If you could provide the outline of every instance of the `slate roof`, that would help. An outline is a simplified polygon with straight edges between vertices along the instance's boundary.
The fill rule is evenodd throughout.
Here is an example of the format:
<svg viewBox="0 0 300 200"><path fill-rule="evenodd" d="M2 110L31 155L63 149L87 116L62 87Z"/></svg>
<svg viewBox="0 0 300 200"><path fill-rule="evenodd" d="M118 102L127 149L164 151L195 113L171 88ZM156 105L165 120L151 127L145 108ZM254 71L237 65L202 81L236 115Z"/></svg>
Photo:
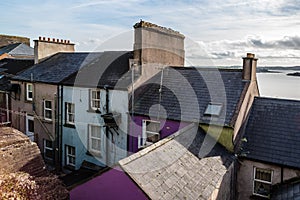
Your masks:
<svg viewBox="0 0 300 200"><path fill-rule="evenodd" d="M31 77L34 82L40 82L54 84L58 84L66 78L77 71L82 67L89 63L96 58L102 55L102 53L69 53L63 52L65 53L58 53L39 63L34 65L30 68L21 73L14 77L15 80L27 81L31 81Z"/></svg>
<svg viewBox="0 0 300 200"><path fill-rule="evenodd" d="M7 58L0 60L0 74L5 75L1 78L0 79L0 90L2 91L6 91L10 89L10 78L20 72L28 68L34 64L34 60L32 59L20 59L10 58Z"/></svg>
<svg viewBox="0 0 300 200"><path fill-rule="evenodd" d="M15 56L28 56L33 57L34 55L34 49L31 47L23 43L13 43L15 44L10 44L6 46L0 48L0 55L4 54L5 53Z"/></svg>
<svg viewBox="0 0 300 200"><path fill-rule="evenodd" d="M277 185L272 187L272 191L271 200L284 200L282 199L289 200L299 200L300 198L300 180L297 180L290 183L286 183Z"/></svg>
<svg viewBox="0 0 300 200"><path fill-rule="evenodd" d="M99 87L103 88L105 85L111 88L122 88L126 89L129 84L131 84L131 73L129 71L129 59L133 59L133 53L130 51L105 51L99 56L90 63L63 81L63 85L72 85L83 87Z"/></svg>
<svg viewBox="0 0 300 200"><path fill-rule="evenodd" d="M242 144L243 148L242 154L246 158L292 167L300 168L300 101L270 98L255 97L247 124L244 137L248 140Z"/></svg>
<svg viewBox="0 0 300 200"><path fill-rule="evenodd" d="M183 130L148 147L118 162L122 168L139 187L152 199L209 199L215 189L219 189L228 168L234 160L234 157L223 147L208 135L205 135L204 131L196 125L192 124L194 126L188 126Z"/></svg>
<svg viewBox="0 0 300 200"><path fill-rule="evenodd" d="M248 86L248 82L242 80L242 70L208 68L183 67L169 67L156 75L135 91L134 113L138 115L148 115L151 107L151 113L158 113L159 107L152 106L159 104L164 108L166 115L161 111L160 116L171 120L190 121L195 121L205 123L211 123L223 125L233 126L238 109L238 104ZM222 110L219 116L217 117L206 116L204 113L207 107L210 102L218 103L222 104ZM159 90L162 76L162 88L161 99L159 92Z"/></svg>
<svg viewBox="0 0 300 200"><path fill-rule="evenodd" d="M32 59L22 59L10 58L7 58L0 60L0 69L5 69L5 73L12 75L15 75L20 72L28 68L34 64L34 60Z"/></svg>

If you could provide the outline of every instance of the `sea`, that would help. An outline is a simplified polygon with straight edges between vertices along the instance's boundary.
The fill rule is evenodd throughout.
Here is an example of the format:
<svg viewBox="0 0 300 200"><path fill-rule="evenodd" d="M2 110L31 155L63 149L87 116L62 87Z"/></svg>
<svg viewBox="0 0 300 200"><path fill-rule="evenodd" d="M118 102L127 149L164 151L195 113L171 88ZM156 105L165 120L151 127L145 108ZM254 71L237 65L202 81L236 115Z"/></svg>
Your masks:
<svg viewBox="0 0 300 200"><path fill-rule="evenodd" d="M260 96L269 97L300 100L300 76L289 76L286 74L291 73L299 72L300 71L286 70L269 70L269 72L263 72L257 73L257 77L258 85L260 93Z"/></svg>

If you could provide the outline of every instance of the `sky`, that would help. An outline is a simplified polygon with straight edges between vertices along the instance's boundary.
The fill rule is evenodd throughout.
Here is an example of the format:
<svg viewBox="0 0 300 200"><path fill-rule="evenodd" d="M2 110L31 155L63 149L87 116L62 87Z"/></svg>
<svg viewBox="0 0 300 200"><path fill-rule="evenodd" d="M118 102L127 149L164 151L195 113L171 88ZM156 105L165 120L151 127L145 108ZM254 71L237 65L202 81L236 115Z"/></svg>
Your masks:
<svg viewBox="0 0 300 200"><path fill-rule="evenodd" d="M68 0L64 1L52 0L39 1L35 0L11 0L9 1L0 1L1 12L0 25L0 34L25 36L33 40L40 36L70 40L76 44L76 51L130 50L133 48L133 25L141 19L153 23L176 30L185 35L186 65L210 65L217 66L242 65L242 58L248 52L254 53L259 59L259 66L300 66L300 0L210 0L186 1L168 0L164 1L142 0Z"/></svg>

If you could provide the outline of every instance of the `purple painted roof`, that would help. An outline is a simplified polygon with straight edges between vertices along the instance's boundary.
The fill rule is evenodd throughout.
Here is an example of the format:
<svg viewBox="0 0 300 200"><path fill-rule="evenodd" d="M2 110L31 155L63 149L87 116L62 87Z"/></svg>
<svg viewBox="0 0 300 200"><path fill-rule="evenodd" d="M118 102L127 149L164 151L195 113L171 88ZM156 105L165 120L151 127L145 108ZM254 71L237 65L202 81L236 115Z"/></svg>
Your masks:
<svg viewBox="0 0 300 200"><path fill-rule="evenodd" d="M139 200L148 199L147 197L135 183L124 173L120 167L115 167L91 180L77 187L70 191L70 200L95 199L102 199L109 200L122 199Z"/></svg>

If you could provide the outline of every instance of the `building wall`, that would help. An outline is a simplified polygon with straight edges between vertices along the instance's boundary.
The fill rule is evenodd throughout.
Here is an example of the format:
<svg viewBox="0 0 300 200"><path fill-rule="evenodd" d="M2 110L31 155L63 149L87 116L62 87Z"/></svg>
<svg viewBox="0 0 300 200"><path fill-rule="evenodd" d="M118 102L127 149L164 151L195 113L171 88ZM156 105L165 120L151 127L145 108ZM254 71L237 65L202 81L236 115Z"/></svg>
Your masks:
<svg viewBox="0 0 300 200"><path fill-rule="evenodd" d="M55 109L57 86L55 85L46 84L38 83L33 83L33 101L26 101L26 82L11 81L13 84L16 83L20 85L21 91L20 96L16 99L11 97L12 120L12 126L17 129L26 134L26 114L34 116L34 127L35 139L40 149L43 153L43 140L45 139L53 141L55 137ZM48 100L52 101L52 121L48 121L44 120L44 100Z"/></svg>
<svg viewBox="0 0 300 200"><path fill-rule="evenodd" d="M246 92L243 99L239 103L240 109L238 114L234 125L233 142L235 143L239 141L238 133L240 130L240 129L246 120L249 112L254 100L254 97L259 96L259 94L257 82L256 80L252 81L249 81L249 84Z"/></svg>
<svg viewBox="0 0 300 200"><path fill-rule="evenodd" d="M64 124L65 120L65 102L75 103L75 127L63 126L62 141L63 150L62 155L62 163L64 167L66 162L65 151L65 145L69 145L76 148L76 164L75 169L79 168L84 160L104 167L107 164L111 165L117 162L121 159L127 156L127 125L128 117L127 113L128 109L128 96L127 91L109 91L109 112L116 112L121 114L120 123L118 124L119 128L117 132L109 133L109 138L106 137L106 128L102 126L101 151L101 155L93 155L88 153L88 144L89 124L104 126L104 122L101 115L106 113L106 90L100 90L101 106L100 114L89 110L89 102L90 89L86 88L63 86L63 110L62 115ZM108 148L109 152L107 153L106 149L107 141L109 146ZM107 162L106 156L110 156Z"/></svg>
<svg viewBox="0 0 300 200"><path fill-rule="evenodd" d="M148 121L149 117L143 116L134 116L129 125L128 146L129 144L128 149L129 153L134 153L138 151L138 136L142 137L142 121L147 119ZM192 122L183 122L167 120L161 119L160 122L160 139L162 139L174 133L190 124L192 124ZM156 119L151 119L154 120Z"/></svg>
<svg viewBox="0 0 300 200"><path fill-rule="evenodd" d="M256 167L264 169L269 169L273 170L272 186L276 184L281 183L281 168L280 166L262 163L248 160L241 160L237 176L237 187L238 199L243 200L251 199L250 198L253 194L253 183L254 171L254 167ZM299 177L300 175L300 170L297 170L291 169L284 167L283 170L283 181L285 181L295 177Z"/></svg>

